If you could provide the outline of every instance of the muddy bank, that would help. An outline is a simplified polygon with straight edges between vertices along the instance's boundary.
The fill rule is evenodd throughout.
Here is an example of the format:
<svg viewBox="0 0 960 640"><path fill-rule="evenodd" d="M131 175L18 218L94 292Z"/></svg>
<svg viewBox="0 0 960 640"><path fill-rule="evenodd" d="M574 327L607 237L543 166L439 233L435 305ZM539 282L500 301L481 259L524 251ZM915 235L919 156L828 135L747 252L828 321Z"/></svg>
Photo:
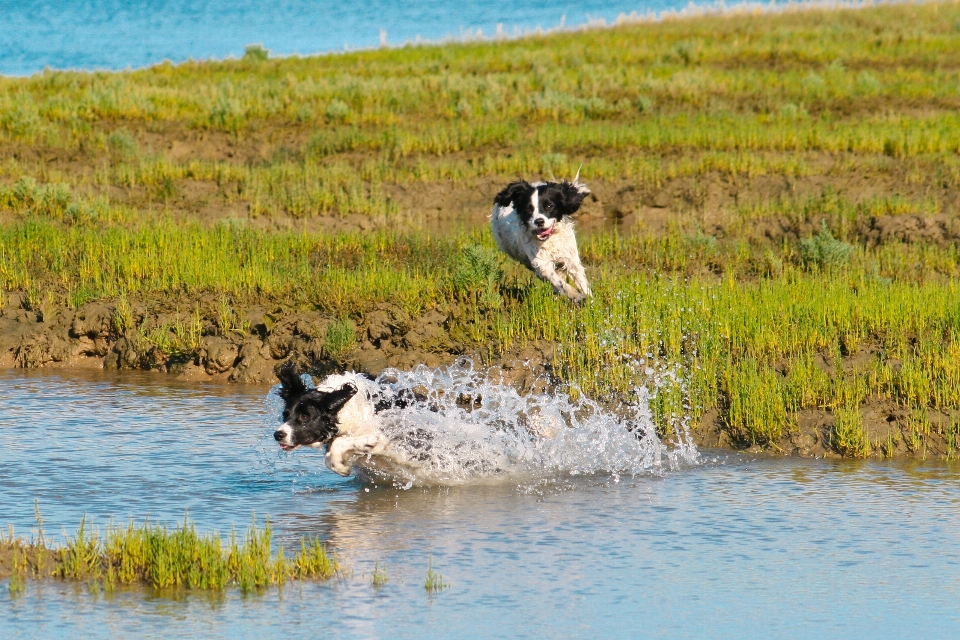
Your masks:
<svg viewBox="0 0 960 640"><path fill-rule="evenodd" d="M188 379L273 385L279 364L292 360L316 376L349 369L376 376L389 366L406 370L421 365L433 368L452 363L459 356L468 356L484 366L498 368L508 382L527 389L536 378L550 375L553 349L549 343L527 345L491 359L484 353L468 347L456 328L463 310L455 303L444 310L432 308L413 318L397 305L381 303L358 317L345 319L317 310L299 310L270 305L248 306L225 323L215 312L199 314L200 307L210 308L218 303L213 295L196 301L138 300L88 303L75 310L63 307L31 309L20 293L8 292L0 316L0 368L89 368L149 370Z"/></svg>
<svg viewBox="0 0 960 640"><path fill-rule="evenodd" d="M543 340L492 357L461 336L464 310L455 303L444 309L432 308L413 318L397 305L382 303L362 314L345 320L319 310L292 309L273 305L247 306L228 322L211 313L198 313L217 304L213 296L195 301L129 300L91 302L75 310L64 307L31 309L19 293L7 292L0 316L0 368L70 368L146 370L183 379L268 386L275 383L277 367L291 359L316 377L349 369L376 376L389 366L407 371L421 364L431 368L450 364L463 355L503 375L505 380L525 392L557 382L553 369L554 345ZM837 440L834 415L825 409L804 409L796 415L796 426L777 441L756 445L727 425L723 406L709 408L691 428L691 435L697 447L743 450L781 455L829 457L845 453ZM921 438L916 432L917 415L887 398L868 398L861 411L872 458L912 457L938 458L950 455L948 441L949 425L958 418L949 412L927 408L922 421L927 426ZM877 356L869 347L843 357L844 370L865 366ZM828 374L836 373L822 356L815 361Z"/></svg>
<svg viewBox="0 0 960 640"><path fill-rule="evenodd" d="M929 428L922 433L922 441L918 441L918 435L911 427L910 410L888 399L875 397L867 399L861 410L864 430L871 445L869 457L877 459L951 459L956 456L948 445L950 424L957 418L949 413L926 408L923 413ZM758 454L824 458L844 457L842 448L837 445L836 418L832 412L824 409L807 408L798 412L795 428L778 440L761 446L742 439L726 424L720 411L712 407L691 429L691 438L700 449L730 449Z"/></svg>

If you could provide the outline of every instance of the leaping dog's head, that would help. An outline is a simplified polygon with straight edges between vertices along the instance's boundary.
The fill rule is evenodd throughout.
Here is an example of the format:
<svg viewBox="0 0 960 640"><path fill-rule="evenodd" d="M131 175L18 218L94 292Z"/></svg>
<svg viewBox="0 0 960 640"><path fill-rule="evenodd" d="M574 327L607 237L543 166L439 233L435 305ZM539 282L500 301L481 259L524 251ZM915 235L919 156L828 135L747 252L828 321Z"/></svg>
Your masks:
<svg viewBox="0 0 960 640"><path fill-rule="evenodd" d="M332 391L322 391L307 387L291 362L282 367L278 377L282 384L279 395L285 402L282 418L285 422L274 432L274 438L284 451L291 451L301 446L320 447L330 443L338 433L338 412L359 391L355 385L348 383Z"/></svg>
<svg viewBox="0 0 960 640"><path fill-rule="evenodd" d="M510 184L495 196L495 204L504 207L512 205L522 223L537 240L546 241L556 230L556 225L564 216L573 214L579 209L584 199L590 192L586 186L576 181L546 182L529 183L522 180Z"/></svg>

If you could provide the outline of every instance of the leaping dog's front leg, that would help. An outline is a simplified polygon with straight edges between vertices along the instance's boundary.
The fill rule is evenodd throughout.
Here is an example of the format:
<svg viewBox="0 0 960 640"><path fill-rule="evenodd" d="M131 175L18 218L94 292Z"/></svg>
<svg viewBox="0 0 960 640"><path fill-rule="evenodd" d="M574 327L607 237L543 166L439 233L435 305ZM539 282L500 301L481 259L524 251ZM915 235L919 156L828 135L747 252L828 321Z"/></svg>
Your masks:
<svg viewBox="0 0 960 640"><path fill-rule="evenodd" d="M362 436L344 437L335 438L329 445L325 458L325 464L329 469L342 476L348 476L351 472L353 458L363 455L374 455L382 452L388 443L388 438L379 432Z"/></svg>
<svg viewBox="0 0 960 640"><path fill-rule="evenodd" d="M592 298L593 296L590 286L585 274L585 271L581 263L578 260L569 265L568 271L576 287L585 297Z"/></svg>
<svg viewBox="0 0 960 640"><path fill-rule="evenodd" d="M568 298L577 303L581 303L585 300L585 295L577 290L569 284L563 276L556 270L556 266L552 260L534 260L532 263L534 273L540 278L550 283L556 292Z"/></svg>

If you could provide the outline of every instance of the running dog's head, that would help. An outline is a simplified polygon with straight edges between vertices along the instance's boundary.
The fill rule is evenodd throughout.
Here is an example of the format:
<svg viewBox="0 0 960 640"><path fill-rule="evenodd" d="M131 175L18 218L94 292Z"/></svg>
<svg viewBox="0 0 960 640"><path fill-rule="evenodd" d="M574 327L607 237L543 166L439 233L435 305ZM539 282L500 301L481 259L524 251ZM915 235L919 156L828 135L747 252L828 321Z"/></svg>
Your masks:
<svg viewBox="0 0 960 640"><path fill-rule="evenodd" d="M579 209L586 195L590 193L589 189L575 180L574 182L565 181L557 182L538 182L531 184L522 180L507 185L495 198L495 204L501 207L513 206L521 222L532 235L542 242L548 239L556 230L556 225L564 216L573 214Z"/></svg>
<svg viewBox="0 0 960 640"><path fill-rule="evenodd" d="M274 432L274 438L284 451L291 451L301 446L320 447L330 443L338 433L338 412L359 391L353 383L347 383L332 391L322 391L312 388L308 388L293 365L289 363L282 367L278 377L282 384L279 394L285 403L282 416L284 423Z"/></svg>

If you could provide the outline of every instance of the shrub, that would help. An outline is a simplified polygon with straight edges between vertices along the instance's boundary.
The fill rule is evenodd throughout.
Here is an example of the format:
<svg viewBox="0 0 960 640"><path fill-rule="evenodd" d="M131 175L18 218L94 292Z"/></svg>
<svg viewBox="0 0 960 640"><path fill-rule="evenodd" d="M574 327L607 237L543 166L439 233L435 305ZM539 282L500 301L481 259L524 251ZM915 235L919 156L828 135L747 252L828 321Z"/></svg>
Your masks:
<svg viewBox="0 0 960 640"><path fill-rule="evenodd" d="M251 44L246 46L242 60L250 62L261 62L266 61L269 57L269 50L265 49L261 44Z"/></svg>
<svg viewBox="0 0 960 640"><path fill-rule="evenodd" d="M123 128L115 130L108 135L106 139L106 145L111 154L115 159L124 160L135 158L139 150L138 144L130 132Z"/></svg>
<svg viewBox="0 0 960 640"><path fill-rule="evenodd" d="M327 105L326 114L327 118L331 121L342 121L346 119L350 112L350 109L348 105L339 99L334 99Z"/></svg>
<svg viewBox="0 0 960 640"><path fill-rule="evenodd" d="M499 255L495 250L478 245L469 245L464 247L458 258L457 265L453 274L452 282L455 292L462 297L476 296L479 303L483 306L491 308L500 306L503 302L499 292L499 284L503 274Z"/></svg>
<svg viewBox="0 0 960 640"><path fill-rule="evenodd" d="M822 269L834 269L848 263L854 248L851 244L835 239L824 220L821 225L821 232L813 237L800 240L798 247L801 259L806 266L815 266Z"/></svg>

